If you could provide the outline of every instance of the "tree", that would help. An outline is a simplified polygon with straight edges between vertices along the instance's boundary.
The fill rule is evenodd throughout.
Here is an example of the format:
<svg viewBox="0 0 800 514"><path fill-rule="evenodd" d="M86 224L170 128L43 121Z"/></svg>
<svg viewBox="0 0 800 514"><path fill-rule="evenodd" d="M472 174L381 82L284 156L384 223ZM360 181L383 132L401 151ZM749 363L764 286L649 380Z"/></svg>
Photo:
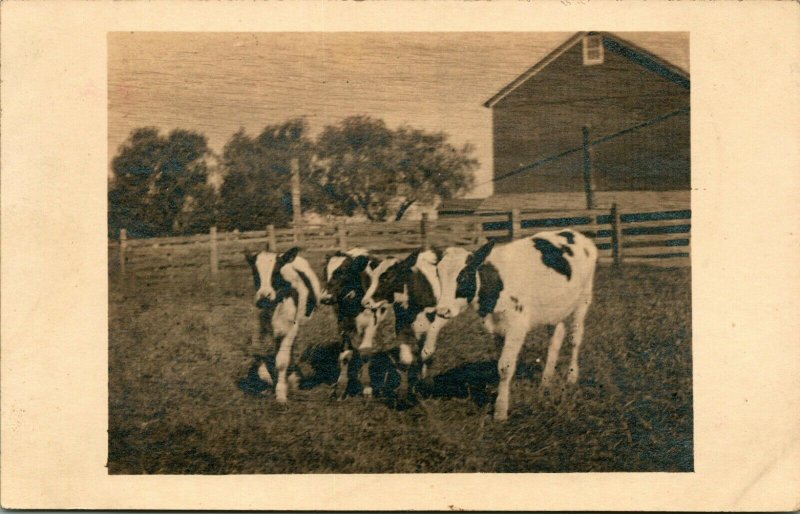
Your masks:
<svg viewBox="0 0 800 514"><path fill-rule="evenodd" d="M340 124L326 127L318 138L317 145L318 166L312 169L312 179L323 192L329 210L338 214L352 215L361 212L370 220L402 219L409 207L418 202L431 202L435 197L450 198L467 191L473 184L473 172L479 162L470 156L473 150L468 144L459 149L449 144L445 133L429 133L406 126L391 131L383 121L364 116L345 118Z"/></svg>
<svg viewBox="0 0 800 514"><path fill-rule="evenodd" d="M256 138L250 137L241 129L232 136L223 149L221 162L224 178L220 191L220 222L225 229L254 230L262 229L268 224L285 227L292 218L290 182L292 157L298 159L302 175L307 176L313 153L313 144L307 134L308 128L304 119L293 119L283 123L266 126Z"/></svg>
<svg viewBox="0 0 800 514"><path fill-rule="evenodd" d="M209 196L209 187L206 182L208 173L208 160L212 155L205 136L197 132L176 129L163 137L156 128L146 127L133 130L112 161L112 176L108 196L109 237L116 237L120 228L125 228L129 234L135 237L152 237L185 233L189 228L181 225L178 218L182 211L196 207Z"/></svg>
<svg viewBox="0 0 800 514"><path fill-rule="evenodd" d="M447 143L447 134L441 132L431 133L405 126L395 131L394 146L397 157L396 177L399 183L398 191L401 201L395 215L395 220L400 220L410 206L418 202L431 202L434 198L449 199L469 191L474 183L474 171L478 166L478 161L469 155L475 150L468 143L459 149Z"/></svg>

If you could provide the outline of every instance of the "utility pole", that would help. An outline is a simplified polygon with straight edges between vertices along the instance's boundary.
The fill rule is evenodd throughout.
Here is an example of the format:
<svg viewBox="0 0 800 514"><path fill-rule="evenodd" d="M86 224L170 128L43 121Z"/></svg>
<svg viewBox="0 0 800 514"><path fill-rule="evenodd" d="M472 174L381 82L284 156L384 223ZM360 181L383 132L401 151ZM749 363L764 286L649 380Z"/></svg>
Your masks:
<svg viewBox="0 0 800 514"><path fill-rule="evenodd" d="M591 144L589 138L589 128L585 126L582 128L583 152L583 171L584 185L586 200L586 208L590 210L594 208L592 180L592 165Z"/></svg>
<svg viewBox="0 0 800 514"><path fill-rule="evenodd" d="M291 189L293 220L293 228L294 240L297 244L302 241L302 219L301 204L300 181L300 175L299 158L292 158L290 162L291 168Z"/></svg>

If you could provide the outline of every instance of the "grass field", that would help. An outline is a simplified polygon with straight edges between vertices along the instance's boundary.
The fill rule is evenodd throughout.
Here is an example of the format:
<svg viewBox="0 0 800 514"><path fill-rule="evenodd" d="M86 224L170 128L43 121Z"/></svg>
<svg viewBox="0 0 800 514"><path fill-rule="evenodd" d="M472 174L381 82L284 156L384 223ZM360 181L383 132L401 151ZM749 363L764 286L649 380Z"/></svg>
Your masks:
<svg viewBox="0 0 800 514"><path fill-rule="evenodd" d="M439 343L432 394L410 409L398 410L390 400L353 397L340 401L330 399L330 382L335 379L335 356L329 348L336 339L334 315L325 306L300 333L296 355L303 355L301 390L290 391L289 405L280 407L252 376L254 357L267 351L250 345L252 284L250 272L244 267L222 270L215 283L202 272L154 275L129 281L124 288L112 276L109 297L109 472L115 474L169 473L174 474L279 473L665 471L693 470L690 269L629 266L617 273L606 267L599 268L581 356L581 381L574 387L562 380L548 396L538 390L546 348L545 329L530 333L511 391L510 419L503 424L491 420L498 351L473 312L463 314L442 331ZM396 377L378 356L374 368L376 378L392 385ZM567 340L562 349L560 378L571 348ZM385 348L392 346L392 335L386 323Z"/></svg>

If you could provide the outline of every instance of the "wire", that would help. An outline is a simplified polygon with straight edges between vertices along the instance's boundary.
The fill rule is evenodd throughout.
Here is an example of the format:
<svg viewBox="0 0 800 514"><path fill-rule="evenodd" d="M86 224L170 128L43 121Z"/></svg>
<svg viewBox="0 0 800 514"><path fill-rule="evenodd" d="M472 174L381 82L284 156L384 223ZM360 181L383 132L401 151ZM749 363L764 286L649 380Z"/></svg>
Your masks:
<svg viewBox="0 0 800 514"><path fill-rule="evenodd" d="M539 167L543 165L571 154L582 150L584 146L580 146L566 150L557 154L552 155L515 169L478 184L473 187L476 188L491 183L496 182ZM671 112L632 126L612 134L589 142L589 146L595 146L612 140L627 134L654 124L659 123L675 116L689 113L689 109L685 108Z"/></svg>

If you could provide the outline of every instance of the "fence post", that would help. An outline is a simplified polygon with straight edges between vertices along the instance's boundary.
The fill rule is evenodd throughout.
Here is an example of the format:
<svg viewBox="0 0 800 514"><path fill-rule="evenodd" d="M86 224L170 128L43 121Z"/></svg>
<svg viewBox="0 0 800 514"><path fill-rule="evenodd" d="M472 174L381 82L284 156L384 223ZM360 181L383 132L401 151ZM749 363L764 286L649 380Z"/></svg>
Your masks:
<svg viewBox="0 0 800 514"><path fill-rule="evenodd" d="M514 240L520 237L521 233L521 220L520 213L519 209L514 208L509 214L510 230L510 240Z"/></svg>
<svg viewBox="0 0 800 514"><path fill-rule="evenodd" d="M210 237L210 269L212 275L218 275L218 259L217 236L217 226L212 226L209 233Z"/></svg>
<svg viewBox="0 0 800 514"><path fill-rule="evenodd" d="M295 243L302 243L303 239L301 203L300 178L299 158L292 158L290 162L291 172L291 190L292 212L293 235Z"/></svg>
<svg viewBox="0 0 800 514"><path fill-rule="evenodd" d="M481 222L475 222L474 226L474 230L475 234L474 243L478 245L482 244L483 230L483 223Z"/></svg>
<svg viewBox="0 0 800 514"><path fill-rule="evenodd" d="M429 219L428 213L422 213L420 223L420 230L422 246L425 250L430 248Z"/></svg>
<svg viewBox="0 0 800 514"><path fill-rule="evenodd" d="M267 227L267 237L268 239L267 244L267 248L269 251L277 253L277 243L274 225L270 224Z"/></svg>
<svg viewBox="0 0 800 514"><path fill-rule="evenodd" d="M124 276L126 272L126 259L127 237L126 228L121 228L119 234L119 265L120 275Z"/></svg>
<svg viewBox="0 0 800 514"><path fill-rule="evenodd" d="M589 135L588 127L584 126L582 129L583 147L583 172L584 186L586 198L586 207L589 211L594 208L592 185L591 168L592 168Z"/></svg>
<svg viewBox="0 0 800 514"><path fill-rule="evenodd" d="M344 223L340 221L336 223L337 243L340 251L344 252L348 249L347 246L347 240L346 227Z"/></svg>
<svg viewBox="0 0 800 514"><path fill-rule="evenodd" d="M620 267L622 263L622 231L619 211L616 203L613 203L610 211L611 225L611 239L613 266L616 268Z"/></svg>

